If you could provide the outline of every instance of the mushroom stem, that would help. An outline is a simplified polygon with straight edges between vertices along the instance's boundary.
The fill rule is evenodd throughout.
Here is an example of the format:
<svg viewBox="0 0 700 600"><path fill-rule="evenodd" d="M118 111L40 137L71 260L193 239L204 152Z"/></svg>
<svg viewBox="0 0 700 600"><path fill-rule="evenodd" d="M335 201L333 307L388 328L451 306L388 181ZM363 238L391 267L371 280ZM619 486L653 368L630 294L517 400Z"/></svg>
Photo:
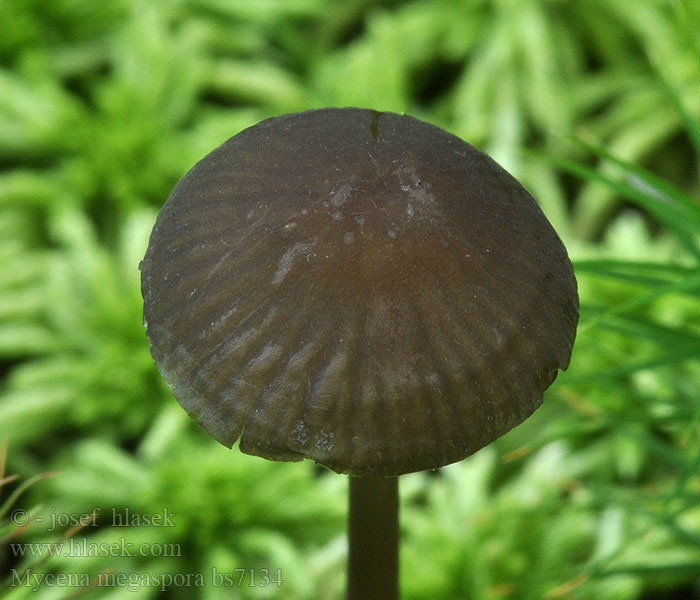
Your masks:
<svg viewBox="0 0 700 600"><path fill-rule="evenodd" d="M360 477L350 476L348 529L349 535L348 586L347 600L399 600L398 570L398 544L399 540L398 519L398 477Z"/></svg>

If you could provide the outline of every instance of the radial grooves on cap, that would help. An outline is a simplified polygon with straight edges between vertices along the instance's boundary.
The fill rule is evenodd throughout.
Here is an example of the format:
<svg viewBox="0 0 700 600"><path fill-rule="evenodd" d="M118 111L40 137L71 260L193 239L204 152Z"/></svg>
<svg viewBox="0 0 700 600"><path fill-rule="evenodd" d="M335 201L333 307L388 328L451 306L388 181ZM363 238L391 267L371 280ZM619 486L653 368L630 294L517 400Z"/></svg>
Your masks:
<svg viewBox="0 0 700 600"><path fill-rule="evenodd" d="M225 287L226 294L231 297L243 297L253 295L257 297L262 295L271 298L276 297L276 291L268 288L269 271L280 259L271 252L258 240L247 249L240 249L235 245L218 258L214 265L201 268L206 275L204 283L211 286L214 282L219 282L219 287ZM217 293L209 302L212 312L217 312Z"/></svg>
<svg viewBox="0 0 700 600"><path fill-rule="evenodd" d="M218 345L235 336L235 332L248 321L253 320L274 307L276 298L271 292L256 295L231 293L231 288L237 288L224 280L219 287L224 289L213 290L199 299L189 300L188 311L189 318L179 323L180 335L189 339L208 339L209 348L205 348L204 361L209 356L213 355ZM222 303L227 301L232 304L225 304L230 310L235 308L235 312L224 318L227 330L216 335L218 327L221 323L221 319L227 315L227 311L222 309ZM252 286L260 282L261 276L257 274L242 278Z"/></svg>
<svg viewBox="0 0 700 600"><path fill-rule="evenodd" d="M563 307L559 299L554 297L550 294L543 293L542 267L548 270L549 264L539 265L534 264L531 258L532 254L514 257L505 255L499 245L494 244L488 253L491 264L487 268L483 264L483 260L478 261L477 265L494 281L500 282L494 288L501 288L505 290L518 289L519 294L533 290L539 297L538 313L543 307L548 314L559 314ZM521 311L525 307L516 303L515 308ZM532 308L529 304L526 308Z"/></svg>
<svg viewBox="0 0 700 600"><path fill-rule="evenodd" d="M199 414L199 419L205 429L218 440L230 446L238 436L250 410L250 406L265 388L266 372L274 368L277 363L274 359L276 348L259 335L255 336L249 333L256 330L250 328L238 338L231 341L230 347L225 349L226 355L220 359L215 370L208 370L203 367L193 374L195 383L201 389L207 390L207 408ZM229 419L219 418L225 413Z"/></svg>
<svg viewBox="0 0 700 600"><path fill-rule="evenodd" d="M513 398L512 393L514 385L509 372L504 373L500 355L493 337L493 327L486 325L484 315L490 315L489 302L483 302L479 296L471 301L472 307L470 311L472 317L468 324L463 325L461 321L457 320L452 321L451 335L459 336L465 362L477 358L477 367L472 371L476 373L479 388L487 390L485 394L471 399L472 402L476 401L481 408L485 422L480 426L472 427L471 431L478 431L483 435L483 439L494 438L498 435L498 424L501 411L501 404L507 399Z"/></svg>
<svg viewBox="0 0 700 600"><path fill-rule="evenodd" d="M255 385L240 378L241 363L246 359L241 357L225 360L226 350L226 343L230 344L237 339L250 343L256 328L250 327L244 331L237 329L233 331L223 343L218 344L216 348L207 353L201 343L192 343L192 351L198 353L199 358L182 365L179 379L182 390L179 395L176 388L176 394L181 401L188 403L188 410L195 416L202 416L202 407L192 403L192 399L179 397L191 394L190 390L199 390L200 400L212 408L204 417L205 422L212 410L216 410L224 400L220 393L223 387L231 386L229 379L231 372L236 373L232 377L240 388L246 386L254 389ZM272 307L263 318L263 322L272 318L277 310ZM165 357L170 350L171 346L164 342L163 347ZM227 440L227 446L235 440ZM172 343L178 336L173 336Z"/></svg>
<svg viewBox="0 0 700 600"><path fill-rule="evenodd" d="M539 366L529 350L529 339L522 334L521 324L516 317L517 311L512 305L513 296L507 293L499 297L496 291L502 287L502 283L494 275L494 270L483 270L482 275L484 280L481 289L471 301L475 309L470 312L479 316L469 323L470 333L462 334L465 341L472 337L477 345L482 348L482 361L478 370L484 382L491 381L490 392L486 397L481 398L484 413L489 425L490 435L495 437L505 432L514 421L513 404L519 414L532 412L538 403L539 390L534 391L528 384L529 372ZM519 345L521 350L512 347L513 343ZM460 319L454 318L451 322L460 323ZM473 351L464 356L479 354ZM527 348L523 357L522 348Z"/></svg>
<svg viewBox="0 0 700 600"><path fill-rule="evenodd" d="M366 370L367 376L360 381L361 391L357 399L357 405L361 412L357 424L361 425L362 435L355 445L357 449L353 454L353 468L347 471L358 474L381 474L385 459L383 446L384 442L379 436L381 425L376 419L377 415L377 403L373 400L380 397L381 390L377 385L376 376L373 370ZM361 444L362 440L370 440L366 445Z"/></svg>
<svg viewBox="0 0 700 600"><path fill-rule="evenodd" d="M367 428L363 426L365 414L361 407L363 399L362 390L362 381L367 380L367 362L365 336L365 321L364 304L359 303L353 308L351 322L354 326L353 330L347 329L350 341L350 351L348 386L348 401L343 411L347 416L341 415L347 424L344 433L348 444L346 465L342 465L342 471L347 472L350 467L370 463L364 460L367 446L354 443L367 433Z"/></svg>
<svg viewBox="0 0 700 600"><path fill-rule="evenodd" d="M533 411L541 403L543 389L539 388L538 374L542 367L534 348L532 332L527 330L528 323L522 321L523 312L519 310L516 302L526 306L534 306L537 297L535 284L521 289L517 299L511 294L506 294L497 301L482 304L482 311L490 315L490 320L501 325L499 349L495 352L498 357L498 371L494 375L501 378L509 387L508 393L500 398L499 407L503 412L495 415L495 422L501 424L498 434L502 434ZM519 398L518 402L507 402L511 398ZM550 352L545 346L544 353ZM499 278L494 274L494 282ZM500 287L495 283L494 288Z"/></svg>
<svg viewBox="0 0 700 600"><path fill-rule="evenodd" d="M354 331L351 335L348 351L355 350L355 359L348 362L349 373L348 405L343 411L350 417L343 435L348 436L349 446L347 454L336 454L331 463L333 468L343 472L371 474L383 474L382 470L387 464L386 448L391 444L388 424L381 417L381 405L389 400L381 394L381 384L377 370L372 363L373 355L369 339L371 328L372 311L369 305L373 299L369 298L352 311L352 318L350 322L356 324ZM343 412L338 416L343 418Z"/></svg>
<svg viewBox="0 0 700 600"><path fill-rule="evenodd" d="M407 315L404 300L390 304L383 298L382 309L377 308L373 321L381 327L380 334L382 338L389 338L386 354L382 368L375 368L378 382L377 387L381 394L376 401L380 406L378 421L381 425L379 432L380 439L386 440L384 453L386 456L384 466L392 471L403 471L406 461L416 462L425 450L419 446L424 434L422 403L428 399L418 399L414 386L405 381L406 367L405 362L409 360L412 349L411 342L402 335L402 346L397 348L398 332L405 331ZM381 349L377 347L375 354Z"/></svg>
<svg viewBox="0 0 700 600"><path fill-rule="evenodd" d="M325 338L320 340L318 347L314 352L307 374L308 383L306 393L298 402L292 434L288 438L289 450L319 460L327 459L321 446L324 426L326 421L316 408L319 404L325 406L326 399L319 393L323 386L325 380L330 377L337 377L343 366L341 361L334 362L327 357L337 356L336 350L343 344L342 336L339 335L338 329L343 329L342 322L335 322L340 326L329 330ZM343 388L338 388L338 402L343 400Z"/></svg>
<svg viewBox="0 0 700 600"><path fill-rule="evenodd" d="M570 354L573 335L568 307L555 295L547 292L547 282L541 275L537 278L533 277L528 283L522 282L519 289L519 297L510 297L508 303L509 315L530 315L528 321L519 325L534 328L522 332L523 341L526 345L526 351L536 365L553 359L557 365L565 366L565 362ZM510 282L516 280L515 276L509 278L508 273L493 270L493 277L506 285ZM530 317L539 313L547 315L549 319L534 319Z"/></svg>
<svg viewBox="0 0 700 600"><path fill-rule="evenodd" d="M195 270L203 266L213 269L217 264L211 265L215 258L219 260L224 259L224 263L220 267L232 268L236 270L246 265L250 259L254 263L273 259L265 253L264 235L260 235L255 226L249 226L243 231L238 233L237 238L232 241L223 241L223 232L209 231L209 225L205 223L206 227L199 231L199 242L188 246L183 239L179 248L172 250L172 254L168 258L182 271ZM230 216L227 211L222 210L219 218L223 221L230 220ZM247 244L249 237L257 238L254 244ZM225 258L235 256L235 260L226 263ZM177 256L178 251L183 252L183 256ZM197 251L193 252L196 247Z"/></svg>
<svg viewBox="0 0 700 600"><path fill-rule="evenodd" d="M493 287L513 287L516 283L519 293L517 297L509 295L507 309L510 314L528 314L533 315L543 312L548 315L556 316L556 320L563 319L564 323L560 324L541 319L536 322L542 326L538 330L547 335L546 345L551 349L552 333L555 340L562 340L556 345L558 357L562 358L570 354L572 335L572 317L567 305L558 294L548 293L541 264L539 269L532 267L532 262L528 256L518 257L517 261L507 260L495 253L495 258L500 258L503 264L503 268L493 268L489 269L489 276L495 281L499 283ZM548 264L544 264L545 273L550 273Z"/></svg>
<svg viewBox="0 0 700 600"><path fill-rule="evenodd" d="M202 257L187 268L178 267L178 272L166 274L170 280L177 279L177 283L169 293L169 302L164 302L149 309L148 313L149 321L155 322L161 319L172 321L185 321L188 325L182 328L180 335L187 340L186 336L195 335L195 330L203 328L202 322L214 322L221 314L221 299L219 290L214 290L210 293L204 293L217 283L230 289L253 283L262 275L252 265L249 272L242 272L233 282L223 264L234 254L228 251L222 255L208 256ZM197 254L196 249L192 248L188 251ZM232 293L231 298L238 299ZM214 264L206 264L215 260Z"/></svg>
<svg viewBox="0 0 700 600"><path fill-rule="evenodd" d="M283 329L281 335L273 329L266 330L263 334L276 339L284 351L284 358L279 361L279 370L274 378L266 382L266 390L250 408L244 419L244 427L241 448L244 452L260 450L273 454L288 454L299 453L297 448L290 446L284 435L285 430L292 430L293 424L288 421L294 417L294 410L288 410L285 402L291 403L289 398L277 398L275 392L282 382L289 383L287 387L294 390L295 385L301 387L300 380L308 377L308 371L301 373L298 369L299 356L293 350L315 322L311 301L307 301L303 309L299 311L299 319L290 324ZM306 358L305 366L310 367L309 361L313 359L315 350L311 348L302 359ZM295 370L290 369L290 364L296 356L297 362ZM321 345L317 336L314 340L317 350ZM328 338L329 329L321 329L322 333ZM269 401L276 398L280 401L274 404Z"/></svg>
<svg viewBox="0 0 700 600"><path fill-rule="evenodd" d="M387 400L381 369L374 367L368 377L373 384L374 396L368 396L365 408L368 414L370 426L368 434L372 436L373 442L369 447L374 451L375 456L368 456L368 463L365 467L370 473L373 471L381 475L383 468L390 468L395 466L386 464L391 460L394 440L389 433L382 437L382 433L387 429Z"/></svg>
<svg viewBox="0 0 700 600"><path fill-rule="evenodd" d="M414 422L414 435L417 441L416 445L421 463L427 466L434 464L432 457L436 457L439 462L447 464L451 449L452 439L464 437L463 424L457 404L458 400L448 395L452 385L440 368L438 357L431 352L433 347L432 340L422 318L417 299L412 293L410 316L408 320L408 337L415 356L424 357L427 353L426 359L415 365L417 385L412 386L417 412L413 414L407 414L406 418ZM431 373L440 380L447 383L447 387L443 386L430 388ZM460 434L454 434L457 429ZM398 436L403 437L400 431ZM404 466L404 470L410 467Z"/></svg>
<svg viewBox="0 0 700 600"><path fill-rule="evenodd" d="M350 400L355 413L352 417L352 426L350 430L352 446L348 465L344 468L350 472L367 473L382 475L386 472L392 473L395 465L388 462L392 459L387 451L396 445L390 425L383 416L383 404L392 401L383 394L383 384L375 360L377 349L370 344L376 314L372 308L373 298L369 298L363 304L362 311L357 314L357 327L353 346L356 350L355 369L352 375L352 383L349 390L351 395Z"/></svg>
<svg viewBox="0 0 700 600"><path fill-rule="evenodd" d="M497 435L498 428L496 424L503 402L510 402L515 384L509 371L504 372L498 336L494 336L494 331L504 324L501 315L494 312L491 305L501 300L493 296L499 292L493 289L493 280L489 271L483 264L483 258L476 254L471 265L473 276L473 287L467 290L467 298L457 298L450 286L440 286L440 293L445 296L445 305L465 307L469 319L466 323L460 314L450 319L451 328L447 335L459 335L464 361L479 360L477 369L479 388L488 390L484 396L477 399L481 404L486 424L486 431L480 427L474 429L484 432L484 437Z"/></svg>
<svg viewBox="0 0 700 600"><path fill-rule="evenodd" d="M377 442L375 451L381 453L383 465L394 460L392 452L396 438L395 431L396 422L392 418L390 408L394 401L390 394L391 386L387 384L386 377L387 371L391 371L391 348L386 349L390 342L385 334L386 330L392 330L394 323L385 298L379 289L367 300L367 318L365 328L367 342L371 351L369 358L370 363L369 376L374 384L375 396L367 398L366 409L369 413L373 436ZM383 357L381 366L377 364L377 357Z"/></svg>
<svg viewBox="0 0 700 600"><path fill-rule="evenodd" d="M279 366L283 351L283 347L276 341L271 341L253 350L245 359L233 364L229 370L232 374L227 381L222 381L215 394L219 402L211 403L214 410L209 414L201 414L200 421L206 430L218 423L217 415L225 414L230 418L223 420L222 427L229 426L229 432L230 439L236 440L255 407L258 400L264 393Z"/></svg>
<svg viewBox="0 0 700 600"><path fill-rule="evenodd" d="M312 435L312 443L306 450L307 455L322 463L333 460L334 456L348 457L345 424L340 421L339 416L342 412L342 408L353 401L348 394L348 379L353 376L349 371L349 348L348 327L353 325L351 318L346 323L337 328L335 335L335 343L327 348L326 367L319 372L312 384L311 395L316 401L306 403L306 423Z"/></svg>
<svg viewBox="0 0 700 600"><path fill-rule="evenodd" d="M488 418L491 390L484 385L498 380L480 377L465 382L460 393L454 393L444 384L460 366L465 378L474 371L473 364L485 351L479 339L471 331L465 331L461 315L456 312L454 303L447 299L444 292L445 288L440 288L431 277L431 288L434 298L430 307L423 306L419 296L416 300L422 328L425 333L425 346L431 357L436 373L440 379L443 401L453 404L456 409L456 422L453 427L459 426L460 438L465 449L476 445L475 432L480 432L485 436L489 436L490 422ZM449 360L451 368L449 377L437 363L441 360ZM481 408L476 410L475 403ZM484 361L478 361L481 366ZM473 421L476 416L478 422Z"/></svg>
<svg viewBox="0 0 700 600"><path fill-rule="evenodd" d="M203 287L209 286L218 281L224 282L230 295L234 297L236 292L249 286L263 277L261 269L265 264L273 262L274 257L266 256L264 249L260 250L255 246L244 249L239 248L237 243L227 247L223 250L212 240L208 240L206 231L201 234L208 247L218 248L217 252L203 252L198 248L187 248L189 254L195 257L187 261L178 263L178 272L189 273L189 277L181 277L179 289L183 291L190 290L200 302L207 301L214 306L212 310L216 313L216 305L219 295L215 292L212 296L201 293ZM168 255L168 261L173 261L172 257ZM257 255L252 254L257 250Z"/></svg>
<svg viewBox="0 0 700 600"><path fill-rule="evenodd" d="M330 320L318 323L311 312L306 311L298 321L299 326L294 335L285 343L289 357L284 363L284 367L269 384L256 408L257 412L250 416L245 424L241 447L243 451L260 455L269 458L300 455L289 441L296 423L303 415L303 408L297 400L306 396L308 392L306 382L311 372L316 368L325 345L338 321ZM310 332L310 338L305 340Z"/></svg>
<svg viewBox="0 0 700 600"><path fill-rule="evenodd" d="M212 344L208 343L198 349L201 354L194 374L202 384L207 385L209 381L222 382L220 373L233 372L248 360L256 355L257 349L266 344L265 330L273 325L284 321L284 317L280 313L279 309L270 302L264 304L266 310L258 309L250 313L236 325L232 327L229 333ZM216 393L219 389L208 387L210 393Z"/></svg>
<svg viewBox="0 0 700 600"><path fill-rule="evenodd" d="M167 263L182 270L210 255L220 254L221 250L220 242L230 232L235 230L237 224L230 220L231 215L225 206L215 204L205 209L200 203L191 207L183 202L178 202L178 223L157 223L156 230L164 243L157 248L161 255L168 258ZM186 223L185 227L176 225L181 222ZM239 245L244 240L238 239ZM191 252L196 248L197 252Z"/></svg>
<svg viewBox="0 0 700 600"><path fill-rule="evenodd" d="M373 393L367 394L362 387L362 382L372 378L372 371L367 363L366 322L366 309L364 303L359 304L349 308L344 334L347 341L346 348L346 357L345 392L347 400L340 405L332 425L339 434L342 443L332 460L334 467L342 472L353 472L358 469L367 472L372 469L372 455L383 435L388 436L387 423L369 420L365 409L372 403L382 402L387 400Z"/></svg>
<svg viewBox="0 0 700 600"><path fill-rule="evenodd" d="M430 368L441 384L436 389L430 389L426 374L422 377L420 387L425 404L424 408L413 417L423 427L422 438L433 440L440 455L439 462L446 464L453 453L454 440L464 440L469 438L466 428L466 416L460 406L463 393L455 393L451 380L455 369L446 373L440 364L440 357L454 362L454 347L446 348L448 340L444 336L444 332L436 329L434 322L428 325L427 320L430 314L437 315L440 311L426 311L422 305L420 294L415 294L413 315L415 348L419 348L427 355ZM432 452L422 459L428 465Z"/></svg>

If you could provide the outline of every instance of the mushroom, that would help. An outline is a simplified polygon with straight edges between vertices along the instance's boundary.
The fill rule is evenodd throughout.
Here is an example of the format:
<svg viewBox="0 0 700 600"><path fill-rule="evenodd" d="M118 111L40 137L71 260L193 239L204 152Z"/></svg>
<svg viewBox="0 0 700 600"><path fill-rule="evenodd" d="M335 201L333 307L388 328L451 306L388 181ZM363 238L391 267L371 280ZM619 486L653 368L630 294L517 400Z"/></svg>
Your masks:
<svg viewBox="0 0 700 600"><path fill-rule="evenodd" d="M292 461L308 458L350 478L348 598L398 598L398 475L441 467L469 456L525 420L542 402L544 391L569 363L578 317L577 286L566 249L530 194L491 158L455 136L412 117L363 109L316 109L269 119L239 133L203 159L179 182L157 218L141 268L145 318L152 355L179 402L213 438L230 448L240 437L240 451L269 459Z"/></svg>

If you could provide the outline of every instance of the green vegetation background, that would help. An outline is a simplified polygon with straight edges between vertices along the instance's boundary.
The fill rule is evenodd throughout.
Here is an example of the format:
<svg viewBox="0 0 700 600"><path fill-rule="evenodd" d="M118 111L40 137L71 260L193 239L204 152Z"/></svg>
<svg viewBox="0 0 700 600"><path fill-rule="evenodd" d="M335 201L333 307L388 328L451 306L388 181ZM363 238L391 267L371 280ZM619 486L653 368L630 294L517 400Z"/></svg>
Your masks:
<svg viewBox="0 0 700 600"><path fill-rule="evenodd" d="M580 330L569 371L559 377L536 416L490 447L436 474L420 473L402 478L402 585L405 599L621 599L700 598L700 124L700 3L696 0L408 0L0 0L0 438L8 441L5 477L0 449L0 596L11 598L245 598L340 599L344 585L346 480L307 463L275 464L220 447L191 422L163 384L151 359L142 323L138 267L156 214L178 179L201 157L243 128L269 116L321 106L357 106L408 113L439 125L490 153L530 188L570 249L579 281L582 305ZM19 542L56 542L64 535L89 544L131 542L143 555L15 557ZM134 587L69 588L50 579L35 593L11 577L29 573L130 574ZM240 569L281 571L283 585L213 586L212 568L222 575ZM137 523L128 528L115 527L112 512L123 517L172 513L173 528ZM102 509L96 526L49 528L53 516L93 512ZM153 585L156 576L203 573L206 585Z"/></svg>

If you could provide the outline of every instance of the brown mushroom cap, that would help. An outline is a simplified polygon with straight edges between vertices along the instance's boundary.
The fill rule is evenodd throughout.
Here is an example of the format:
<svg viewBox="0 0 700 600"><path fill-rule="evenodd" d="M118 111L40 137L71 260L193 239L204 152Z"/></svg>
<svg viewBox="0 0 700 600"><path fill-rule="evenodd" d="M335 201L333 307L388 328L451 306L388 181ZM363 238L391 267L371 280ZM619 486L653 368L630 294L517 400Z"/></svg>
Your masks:
<svg viewBox="0 0 700 600"><path fill-rule="evenodd" d="M577 284L564 246L528 191L485 154L443 130L407 116L357 109L322 109L266 120L236 135L197 164L179 183L158 217L141 269L146 321L154 359L181 404L215 439L229 447L240 437L241 451L275 460L312 459L340 473L391 475L434 468L463 459L522 422L541 404L543 392L568 365L578 318Z"/></svg>

